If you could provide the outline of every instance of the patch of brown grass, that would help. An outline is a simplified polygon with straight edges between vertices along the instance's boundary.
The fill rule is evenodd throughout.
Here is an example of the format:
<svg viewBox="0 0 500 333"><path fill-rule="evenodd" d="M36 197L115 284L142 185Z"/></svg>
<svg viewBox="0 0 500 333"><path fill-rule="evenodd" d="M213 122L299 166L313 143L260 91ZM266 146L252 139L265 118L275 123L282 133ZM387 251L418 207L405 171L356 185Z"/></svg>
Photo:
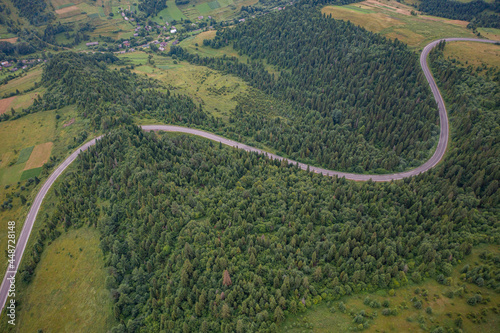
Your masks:
<svg viewBox="0 0 500 333"><path fill-rule="evenodd" d="M61 9L55 10L56 14L60 15L63 14L74 11L80 11L80 9L76 6L70 6Z"/></svg>
<svg viewBox="0 0 500 333"><path fill-rule="evenodd" d="M390 27L404 25L404 23L388 15L381 13L373 13L363 14L349 8L333 7L328 6L322 9L322 13L327 15L331 14L335 19L348 20L352 23L363 27L370 31L375 32L379 32Z"/></svg>
<svg viewBox="0 0 500 333"><path fill-rule="evenodd" d="M17 37L13 37L13 38L0 39L1 42L3 42L16 43L18 39Z"/></svg>
<svg viewBox="0 0 500 333"><path fill-rule="evenodd" d="M52 142L48 142L35 146L28 160L24 169L25 170L27 170L40 167L44 165L49 159L52 150L53 144Z"/></svg>
<svg viewBox="0 0 500 333"><path fill-rule="evenodd" d="M11 97L3 99L0 100L0 115L8 111L11 104L14 100L16 97L17 96L12 96L14 97Z"/></svg>

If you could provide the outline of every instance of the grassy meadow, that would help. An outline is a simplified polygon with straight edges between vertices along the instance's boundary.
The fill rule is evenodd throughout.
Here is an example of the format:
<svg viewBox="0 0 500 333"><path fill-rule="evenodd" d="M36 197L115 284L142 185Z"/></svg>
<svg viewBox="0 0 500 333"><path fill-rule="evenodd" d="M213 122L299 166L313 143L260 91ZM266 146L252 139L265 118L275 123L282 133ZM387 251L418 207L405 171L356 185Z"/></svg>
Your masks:
<svg viewBox="0 0 500 333"><path fill-rule="evenodd" d="M371 31L379 33L389 38L395 39L396 38L405 43L415 50L420 50L429 42L436 39L446 37L477 37L466 27L469 22L453 20L419 14L416 16L411 15L411 11L415 11L415 8L393 1L389 1L379 2L375 0L368 0L362 2L344 6L327 6L322 9L323 14L330 15L336 19L348 20L354 24L359 25ZM490 37L495 37L495 31L490 31Z"/></svg>
<svg viewBox="0 0 500 333"><path fill-rule="evenodd" d="M38 66L31 70L21 76L17 77L1 87L0 92L0 97L13 93L16 93L16 91L22 92L28 89L33 88L34 84L41 81L42 71L43 71L42 66L38 65Z"/></svg>
<svg viewBox="0 0 500 333"><path fill-rule="evenodd" d="M75 230L71 230L63 234L45 249L33 280L20 294L21 303L18 314L16 332L36 332L41 329L45 332L95 332L96 327L105 332L115 325L110 294L104 285L107 274L104 265L102 252L99 247L99 235L96 229L85 227ZM44 311L39 311L42 307Z"/></svg>

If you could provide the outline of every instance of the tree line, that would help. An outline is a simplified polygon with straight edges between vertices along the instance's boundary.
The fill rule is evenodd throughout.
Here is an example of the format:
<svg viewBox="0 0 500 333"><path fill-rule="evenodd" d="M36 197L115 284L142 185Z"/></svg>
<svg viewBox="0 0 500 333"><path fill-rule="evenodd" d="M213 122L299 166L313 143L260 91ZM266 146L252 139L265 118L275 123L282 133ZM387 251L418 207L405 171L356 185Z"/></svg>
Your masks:
<svg viewBox="0 0 500 333"><path fill-rule="evenodd" d="M470 21L475 26L500 28L500 1L496 0L490 3L482 0L477 0L469 2L462 2L454 0L425 0L420 2L419 9L428 14L458 20Z"/></svg>

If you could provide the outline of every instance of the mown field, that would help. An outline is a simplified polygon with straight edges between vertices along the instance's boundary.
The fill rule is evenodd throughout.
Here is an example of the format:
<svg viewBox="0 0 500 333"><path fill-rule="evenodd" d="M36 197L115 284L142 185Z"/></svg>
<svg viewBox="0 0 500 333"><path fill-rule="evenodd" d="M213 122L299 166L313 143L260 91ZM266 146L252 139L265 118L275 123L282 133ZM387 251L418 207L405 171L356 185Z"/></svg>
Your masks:
<svg viewBox="0 0 500 333"><path fill-rule="evenodd" d="M343 332L356 330L358 325L355 321L356 314L364 313L370 326L362 332L428 332L440 326L447 329L459 328L455 322L462 317L462 332L497 332L500 325L500 317L498 313L500 305L500 295L493 290L464 281L460 277L462 269L467 265L473 268L483 263L478 254L486 250L496 254L500 253L500 247L496 245L482 245L474 249L471 254L460 264L454 268L451 275L452 285L446 286L438 283L434 280L427 280L419 284L413 284L394 289L395 293L392 297L389 290L381 290L374 293L363 293L347 297L331 302L324 302L312 307L306 312L294 316L290 315L282 327L280 332L326 332ZM480 294L487 301L483 304L469 305L466 300L476 294ZM397 314L386 316L382 315L384 301L388 301L388 308L396 310ZM455 291L460 288L465 288L463 295L450 298L446 294L451 291ZM381 305L376 308L366 304L367 298L371 301L376 301ZM420 309L414 308L412 298L423 302ZM346 307L345 313L339 310L341 301Z"/></svg>

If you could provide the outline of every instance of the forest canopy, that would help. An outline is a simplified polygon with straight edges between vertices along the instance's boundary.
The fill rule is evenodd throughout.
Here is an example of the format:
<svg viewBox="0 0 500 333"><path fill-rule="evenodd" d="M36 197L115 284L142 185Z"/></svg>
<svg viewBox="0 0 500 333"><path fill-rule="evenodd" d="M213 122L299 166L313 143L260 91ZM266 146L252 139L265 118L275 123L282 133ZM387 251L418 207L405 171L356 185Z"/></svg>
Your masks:
<svg viewBox="0 0 500 333"><path fill-rule="evenodd" d="M284 10L219 31L213 40L205 40L204 44L216 48L230 45L241 54L248 55L251 60L245 64L234 57L210 58L190 54L178 47L171 47L171 54L195 63L240 76L265 93L286 103L288 107L272 111L274 116L261 116L256 110L256 101L248 100L235 110L232 126L235 132L243 131L292 158L318 164L331 169L362 173L377 170L382 172L401 171L420 164L429 157L438 132L435 103L418 63L418 58L406 45L397 41L392 41L349 23L324 16L315 8L289 7ZM276 73L270 73L263 62L275 66Z"/></svg>
<svg viewBox="0 0 500 333"><path fill-rule="evenodd" d="M470 21L473 25L478 26L485 27L500 28L500 1L496 0L490 3L483 0L478 0L467 2L462 2L454 0L424 0L420 2L420 10L428 14L458 20Z"/></svg>

